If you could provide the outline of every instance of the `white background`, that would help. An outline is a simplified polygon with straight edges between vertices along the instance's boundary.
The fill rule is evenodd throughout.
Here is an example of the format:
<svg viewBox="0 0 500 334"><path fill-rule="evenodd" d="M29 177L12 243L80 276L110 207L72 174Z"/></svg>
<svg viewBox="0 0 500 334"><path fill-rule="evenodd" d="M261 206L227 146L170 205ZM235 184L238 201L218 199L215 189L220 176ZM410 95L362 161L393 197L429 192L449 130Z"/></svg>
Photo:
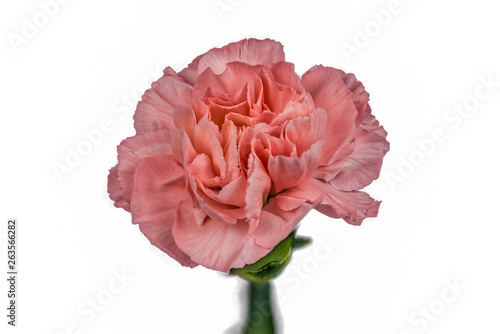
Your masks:
<svg viewBox="0 0 500 334"><path fill-rule="evenodd" d="M498 10L492 0L460 1L401 0L395 8L389 0L365 1L300 1L234 0L208 1L94 0L61 2L48 18L37 0L3 2L0 9L1 35L1 162L1 266L6 273L5 225L8 218L19 218L19 265L18 328L6 326L7 284L3 277L0 284L1 332L14 333L234 333L240 318L244 285L241 280L202 268L186 269L152 247L123 210L114 208L106 193L107 172L116 162L116 146L123 139L134 134L132 116L137 99L166 65L178 71L206 50L248 37L273 38L284 43L287 60L295 63L299 75L317 63L355 73L371 95L372 110L388 132L391 149L385 159L381 177L367 189L372 196L383 201L378 217L355 227L313 212L303 220L299 232L315 239L313 245L296 253L284 276L275 280L283 333L401 334L406 333L500 333L500 292L500 250L498 129L500 122L500 59ZM69 151L86 144L85 132L97 131L103 122L112 124L86 155L59 179L53 169L56 162L64 165ZM375 18L377 12L390 9L394 12L380 24ZM357 51L349 56L340 49L349 45ZM115 281L115 274L124 272L126 282ZM89 304L94 297L98 299L98 313ZM481 83L488 78L497 84L489 87ZM27 21L39 26L30 34ZM430 145L434 133L440 133L438 142ZM463 117L452 109L462 105ZM16 46L13 38L26 38ZM455 293L447 286L459 284Z"/></svg>

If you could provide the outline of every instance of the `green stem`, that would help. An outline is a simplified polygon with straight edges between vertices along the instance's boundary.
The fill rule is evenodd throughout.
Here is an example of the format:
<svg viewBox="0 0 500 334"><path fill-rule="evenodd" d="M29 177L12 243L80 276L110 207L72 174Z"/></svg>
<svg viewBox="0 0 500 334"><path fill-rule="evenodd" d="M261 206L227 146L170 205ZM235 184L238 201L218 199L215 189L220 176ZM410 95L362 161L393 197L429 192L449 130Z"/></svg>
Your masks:
<svg viewBox="0 0 500 334"><path fill-rule="evenodd" d="M263 282L259 282L249 281L249 308L245 327L243 333L246 334L275 334L275 327L273 315L273 308L271 294L271 284L269 281Z"/></svg>

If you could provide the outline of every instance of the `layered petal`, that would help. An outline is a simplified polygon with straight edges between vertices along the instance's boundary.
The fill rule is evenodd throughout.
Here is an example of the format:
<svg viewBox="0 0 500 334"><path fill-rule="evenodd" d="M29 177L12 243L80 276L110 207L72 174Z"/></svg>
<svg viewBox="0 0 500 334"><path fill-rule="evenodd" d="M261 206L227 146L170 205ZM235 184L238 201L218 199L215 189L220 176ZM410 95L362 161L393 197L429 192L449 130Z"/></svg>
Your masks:
<svg viewBox="0 0 500 334"><path fill-rule="evenodd" d="M110 199L114 201L115 207L125 209L126 211L130 211L130 203L124 199L121 185L118 179L118 164L110 169L110 172L108 176L108 184L107 186Z"/></svg>
<svg viewBox="0 0 500 334"><path fill-rule="evenodd" d="M312 145L310 149L302 154L300 157L288 157L284 156L270 157L268 164L268 169L272 182L271 195L275 195L283 190L294 187L307 179L314 173L321 159L321 152L324 142L320 141Z"/></svg>
<svg viewBox="0 0 500 334"><path fill-rule="evenodd" d="M227 169L226 177L230 180L232 180L240 176L241 170L240 171L239 160L237 142L238 136L237 129L232 121L228 121L223 124L222 130L222 135L223 139L222 143L222 147Z"/></svg>
<svg viewBox="0 0 500 334"><path fill-rule="evenodd" d="M193 87L187 83L170 68L166 68L162 77L152 84L152 88L148 89L144 94L141 101L138 104L134 117L134 124L137 134L142 134L163 129L175 130L174 117L174 112L177 107L190 107L192 103L192 97Z"/></svg>
<svg viewBox="0 0 500 334"><path fill-rule="evenodd" d="M323 138L326 132L327 114L324 109L319 108L310 112L307 117L297 117L291 120L285 127L285 133L286 139L294 143L297 149L297 153L300 157L304 151L310 150L311 146Z"/></svg>
<svg viewBox="0 0 500 334"><path fill-rule="evenodd" d="M352 93L345 85L343 79L343 72L333 68L319 66L315 66L305 73L302 77L302 83L307 92L312 96L316 107L322 108L326 110L328 116L327 127L324 139L326 143L323 149L322 158L322 163L327 165L331 163L331 159L338 150L351 142L355 134L355 121L358 115L358 112L355 105L351 99Z"/></svg>
<svg viewBox="0 0 500 334"><path fill-rule="evenodd" d="M358 112L358 115L356 119L356 125L358 125L362 122L364 115L366 109L368 104L369 98L369 94L365 90L363 84L357 80L354 74L350 73L347 74L343 73L343 79L344 83L348 89L352 92L351 98Z"/></svg>
<svg viewBox="0 0 500 334"><path fill-rule="evenodd" d="M324 109L316 109L310 113L307 117L298 117L293 119L285 126L284 131L285 143L290 142L293 146L293 155L284 155L285 152L279 152L274 148L278 145L271 145L271 152L273 155L268 160L267 166L273 185L270 195L274 195L286 189L291 188L302 182L311 176L316 170L321 160L322 147L326 144L322 140L326 127L327 116Z"/></svg>
<svg viewBox="0 0 500 334"><path fill-rule="evenodd" d="M252 219L259 215L263 205L267 202L267 198L271 188L271 180L269 175L261 161L255 154L251 154L248 161L249 165L247 187L245 198L245 211L247 219Z"/></svg>
<svg viewBox="0 0 500 334"><path fill-rule="evenodd" d="M263 101L267 108L277 115L281 113L289 106L295 103L299 102L300 95L295 89L290 86L286 85L276 82L272 73L267 72L263 72L262 75L263 88L264 92L264 97Z"/></svg>
<svg viewBox="0 0 500 334"><path fill-rule="evenodd" d="M219 139L217 135L219 134L218 129L216 126L205 118L203 118L195 127L194 131L193 146L198 154L206 154L211 160L211 167L216 175L225 178L227 166L224 157L223 151L221 147Z"/></svg>
<svg viewBox="0 0 500 334"><path fill-rule="evenodd" d="M244 189L239 189L239 191L243 192L230 199L227 192L243 186L245 185L246 180L237 179L227 185L219 191L215 191L206 187L198 178L196 178L189 174L189 182L192 192L197 203L208 216L222 224L235 224L240 219L245 219L245 208L234 205L242 202L241 198L244 193ZM226 187L230 187L225 191L224 191ZM229 203L224 203L225 200Z"/></svg>
<svg viewBox="0 0 500 334"><path fill-rule="evenodd" d="M360 225L365 218L370 217L376 217L380 205L380 201L376 201L367 194L359 191L346 191L338 190L328 183L321 182L321 187L324 193L323 200L314 208L318 211L333 218L342 218L347 222L354 225Z"/></svg>
<svg viewBox="0 0 500 334"><path fill-rule="evenodd" d="M378 128L371 131L364 131L358 134L354 142L354 150L350 155L335 162L329 168L329 172L324 179L328 181L336 188L344 191L359 190L369 185L371 182L379 177L382 164L383 158L389 149L389 144L385 137L387 134L383 128Z"/></svg>
<svg viewBox="0 0 500 334"><path fill-rule="evenodd" d="M304 89L301 82L299 76L295 72L295 68L294 64L282 61L271 66L270 68L273 75L275 81L283 85L289 86L295 90L298 94L302 93Z"/></svg>
<svg viewBox="0 0 500 334"><path fill-rule="evenodd" d="M267 39L263 40L259 40L251 38L242 40L238 42L231 43L221 48L215 48L202 55L197 57L190 65L178 74L188 82L194 84L198 76L208 68L211 68L214 73L221 74L225 70L228 63L235 62L242 62L251 65L263 65L268 67L275 63L285 60L285 57L282 44L273 40Z"/></svg>
<svg viewBox="0 0 500 334"><path fill-rule="evenodd" d="M227 273L232 268L240 268L247 264L253 263L271 251L272 247L267 248L257 245L254 240L248 233L248 224L242 220L233 225L223 224L207 216L201 224L197 222L196 211L198 210L189 200L185 200L181 204L176 215L176 220L173 230L173 234L176 244L195 262L209 268Z"/></svg>
<svg viewBox="0 0 500 334"><path fill-rule="evenodd" d="M193 95L195 99L209 97L218 98L217 102L229 101L233 104L247 101L247 85L254 85L254 81L258 78L258 73L267 69L261 65L252 66L248 64L240 62L233 62L228 64L223 73L216 73L211 67L202 73L194 85Z"/></svg>
<svg viewBox="0 0 500 334"><path fill-rule="evenodd" d="M171 156L173 153L171 142L173 132L169 130L161 130L163 131L150 132L125 139L118 147L118 165L117 170L118 178L122 191L122 196L124 200L130 203L132 192L134 185L134 175L137 164L143 159L149 157L164 157Z"/></svg>
<svg viewBox="0 0 500 334"><path fill-rule="evenodd" d="M140 229L149 240L154 245L185 266L194 267L198 264L192 261L189 256L177 247L172 234L172 228L174 224L180 201L191 198L186 188L184 174L184 169L178 162L168 158L160 157L150 157L140 161L136 169L134 185L131 206L132 222L139 225Z"/></svg>
<svg viewBox="0 0 500 334"><path fill-rule="evenodd" d="M309 180L274 197L264 206L258 219L251 221L249 232L251 236L255 238L257 244L263 247L267 247L271 248L275 246L291 233L291 232L306 215L313 208L321 201L323 195L319 186L316 180L310 179Z"/></svg>

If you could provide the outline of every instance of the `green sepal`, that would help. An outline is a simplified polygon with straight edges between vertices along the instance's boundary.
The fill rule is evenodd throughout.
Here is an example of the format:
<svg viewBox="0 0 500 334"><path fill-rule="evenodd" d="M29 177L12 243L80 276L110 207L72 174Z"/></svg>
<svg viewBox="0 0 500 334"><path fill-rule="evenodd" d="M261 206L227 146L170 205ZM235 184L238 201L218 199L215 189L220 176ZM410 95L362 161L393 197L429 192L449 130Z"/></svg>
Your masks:
<svg viewBox="0 0 500 334"><path fill-rule="evenodd" d="M241 268L235 268L231 269L230 274L237 275L250 281L257 282L266 282L276 277L281 273L288 263L291 257L293 249L296 249L304 246L311 242L312 239L300 237L296 238L295 235L296 231L294 230L270 252L265 256L253 264L249 264Z"/></svg>
<svg viewBox="0 0 500 334"><path fill-rule="evenodd" d="M298 249L309 245L312 241L312 239L307 237L295 237L293 241L293 246L292 244L293 249Z"/></svg>

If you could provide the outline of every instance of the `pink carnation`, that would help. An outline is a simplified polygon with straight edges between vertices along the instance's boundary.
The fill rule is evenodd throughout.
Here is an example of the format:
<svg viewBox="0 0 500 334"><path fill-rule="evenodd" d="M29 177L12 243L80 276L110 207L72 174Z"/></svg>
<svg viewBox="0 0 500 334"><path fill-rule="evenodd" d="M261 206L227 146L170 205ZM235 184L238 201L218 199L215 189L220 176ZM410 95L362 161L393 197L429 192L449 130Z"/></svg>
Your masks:
<svg viewBox="0 0 500 334"><path fill-rule="evenodd" d="M383 157L389 148L385 131L372 115L368 104L369 96L355 76L334 68L315 66L300 77L294 72L294 65L285 61L283 46L277 41L248 39L211 50L195 59L188 67L177 73L169 67L164 70L164 75L147 90L138 105L134 118L135 136L125 139L118 147L118 164L110 170L108 191L116 206L131 212L132 220L153 244L185 266L194 267L198 265L224 272L252 263L263 257L290 233L312 208L330 217L342 218L349 223L359 225L367 217L376 217L380 203L360 190L379 176Z"/></svg>

